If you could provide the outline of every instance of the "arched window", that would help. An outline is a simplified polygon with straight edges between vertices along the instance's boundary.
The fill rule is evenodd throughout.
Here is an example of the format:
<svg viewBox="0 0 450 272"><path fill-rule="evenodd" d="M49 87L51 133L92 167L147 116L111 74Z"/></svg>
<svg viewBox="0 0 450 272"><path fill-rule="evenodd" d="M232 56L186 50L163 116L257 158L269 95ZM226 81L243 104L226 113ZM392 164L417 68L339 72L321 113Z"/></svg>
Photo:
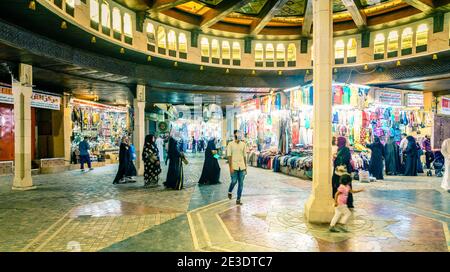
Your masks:
<svg viewBox="0 0 450 272"><path fill-rule="evenodd" d="M375 36L374 45L374 58L376 59L380 59L384 58L385 48L385 35L380 33Z"/></svg>
<svg viewBox="0 0 450 272"><path fill-rule="evenodd" d="M270 43L266 45L266 55L265 60L268 61L274 61L274 48L273 44Z"/></svg>
<svg viewBox="0 0 450 272"><path fill-rule="evenodd" d="M284 61L285 61L285 48L284 44L277 44L276 51L276 60L281 62Z"/></svg>
<svg viewBox="0 0 450 272"><path fill-rule="evenodd" d="M175 51L177 50L176 41L176 35L174 31L172 30L171 29L168 33L168 49L171 50Z"/></svg>
<svg viewBox="0 0 450 272"><path fill-rule="evenodd" d="M110 10L109 5L107 2L102 2L101 7L101 23L103 27L110 28L111 26Z"/></svg>
<svg viewBox="0 0 450 272"><path fill-rule="evenodd" d="M357 53L357 43L355 38L352 38L348 40L347 45L347 59L356 57Z"/></svg>
<svg viewBox="0 0 450 272"><path fill-rule="evenodd" d="M262 62L264 59L264 54L263 45L261 43L257 43L255 46L255 61L258 62Z"/></svg>
<svg viewBox="0 0 450 272"><path fill-rule="evenodd" d="M132 32L132 22L131 17L129 13L124 13L123 19L124 29L124 34L127 36L131 37L133 33Z"/></svg>
<svg viewBox="0 0 450 272"><path fill-rule="evenodd" d="M154 44L155 42L155 32L154 27L152 23L147 23L146 30L147 35L147 39L148 43Z"/></svg>
<svg viewBox="0 0 450 272"><path fill-rule="evenodd" d="M222 59L231 59L231 52L230 45L228 41L222 41Z"/></svg>
<svg viewBox="0 0 450 272"><path fill-rule="evenodd" d="M296 61L296 47L294 43L290 43L288 46L287 51L287 59L289 62Z"/></svg>
<svg viewBox="0 0 450 272"><path fill-rule="evenodd" d="M90 0L90 6L89 4L90 12L90 17L91 21L96 22L94 23L99 23L99 4L98 0Z"/></svg>
<svg viewBox="0 0 450 272"><path fill-rule="evenodd" d="M122 24L120 11L117 7L113 8L112 16L113 22L113 30L120 33L122 32Z"/></svg>
<svg viewBox="0 0 450 272"><path fill-rule="evenodd" d="M412 29L408 27L409 28L405 28L402 33L401 42L402 55L412 54L412 49L413 33Z"/></svg>
<svg viewBox="0 0 450 272"><path fill-rule="evenodd" d="M387 47L388 54L397 56L398 46L398 38L399 40L398 32L396 31L391 31L388 36ZM394 52L396 53L393 53Z"/></svg>
<svg viewBox="0 0 450 272"><path fill-rule="evenodd" d="M428 27L426 24L422 24L418 26L416 34L416 52L422 52L427 50L428 36Z"/></svg>
<svg viewBox="0 0 450 272"><path fill-rule="evenodd" d="M204 57L209 57L210 55L209 42L207 38L202 38L201 41L201 56Z"/></svg>
<svg viewBox="0 0 450 272"><path fill-rule="evenodd" d="M337 40L335 44L335 59L344 59L345 49L345 44L343 40Z"/></svg>
<svg viewBox="0 0 450 272"><path fill-rule="evenodd" d="M178 39L178 46L179 52L186 53L187 53L187 39L185 34L184 33L180 33Z"/></svg>
<svg viewBox="0 0 450 272"><path fill-rule="evenodd" d="M211 43L211 57L214 58L219 59L220 57L220 51L219 44L218 40L214 39L213 39Z"/></svg>
<svg viewBox="0 0 450 272"><path fill-rule="evenodd" d="M240 60L241 58L241 53L240 44L237 42L233 42L232 47L232 56L233 60Z"/></svg>
<svg viewBox="0 0 450 272"><path fill-rule="evenodd" d="M166 41L167 43L166 37L166 33L164 28L160 26L159 26L157 30L157 34L158 48L165 49L166 49Z"/></svg>

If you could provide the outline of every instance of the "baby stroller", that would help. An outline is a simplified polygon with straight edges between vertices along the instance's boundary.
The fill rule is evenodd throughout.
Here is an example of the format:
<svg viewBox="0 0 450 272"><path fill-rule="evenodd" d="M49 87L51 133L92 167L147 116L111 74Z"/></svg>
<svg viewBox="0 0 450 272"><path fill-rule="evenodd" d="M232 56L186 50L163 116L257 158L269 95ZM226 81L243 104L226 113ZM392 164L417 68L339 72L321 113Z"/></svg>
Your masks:
<svg viewBox="0 0 450 272"><path fill-rule="evenodd" d="M440 151L435 151L434 154L434 159L432 163L432 167L435 171L435 175L438 177L443 177L445 159L444 158L444 157ZM427 172L427 176L432 176L432 170L428 170Z"/></svg>

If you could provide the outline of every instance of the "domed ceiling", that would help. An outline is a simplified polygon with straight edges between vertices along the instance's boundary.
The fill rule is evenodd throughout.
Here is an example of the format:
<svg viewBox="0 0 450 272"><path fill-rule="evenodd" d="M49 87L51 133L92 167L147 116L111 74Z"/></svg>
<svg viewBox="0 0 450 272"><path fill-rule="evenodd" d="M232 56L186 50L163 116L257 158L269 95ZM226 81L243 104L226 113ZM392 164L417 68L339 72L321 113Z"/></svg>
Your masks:
<svg viewBox="0 0 450 272"><path fill-rule="evenodd" d="M147 12L150 17L173 25L189 29L197 28L205 32L220 32L254 36L258 35L273 36L291 35L307 37L312 33L312 0L198 0L194 1L186 0L114 0L136 11ZM450 10L450 0L333 0L333 19L335 32L352 32L385 24L393 25L406 23L423 18L439 11L445 12Z"/></svg>

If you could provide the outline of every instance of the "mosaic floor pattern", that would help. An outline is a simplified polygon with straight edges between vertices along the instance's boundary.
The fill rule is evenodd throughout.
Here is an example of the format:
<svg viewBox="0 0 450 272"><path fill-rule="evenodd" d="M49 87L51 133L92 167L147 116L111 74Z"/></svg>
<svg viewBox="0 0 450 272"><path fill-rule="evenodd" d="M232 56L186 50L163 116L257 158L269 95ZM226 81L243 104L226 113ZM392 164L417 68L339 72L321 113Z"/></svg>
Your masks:
<svg viewBox="0 0 450 272"><path fill-rule="evenodd" d="M136 183L114 186L112 182L117 166L106 166L90 172L71 171L63 173L33 176L37 190L22 192L11 191L12 177L0 177L0 251L26 251L43 252L68 251L298 251L449 251L450 194L439 189L440 179L423 177L388 177L383 181L366 184L355 183L354 187L365 187L367 192L356 195L355 209L348 226L350 233L329 233L327 225L313 225L306 223L303 217L303 208L311 189L311 182L262 169L251 168L246 179L242 206L236 206L234 199L230 201L226 195L230 180L227 165L221 160L221 184L201 186L197 184L201 171L203 160L201 153L191 157L189 166L185 168L186 185L182 191L165 190L162 186L150 189L143 188L143 181L140 177ZM165 171L161 176L160 185L165 178Z"/></svg>

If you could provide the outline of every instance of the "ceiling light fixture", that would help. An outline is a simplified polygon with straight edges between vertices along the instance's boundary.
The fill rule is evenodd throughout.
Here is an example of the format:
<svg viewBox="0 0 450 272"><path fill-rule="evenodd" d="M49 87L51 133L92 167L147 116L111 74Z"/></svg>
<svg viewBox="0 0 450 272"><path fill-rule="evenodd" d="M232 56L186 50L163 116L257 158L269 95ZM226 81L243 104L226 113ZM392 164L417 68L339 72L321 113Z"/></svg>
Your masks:
<svg viewBox="0 0 450 272"><path fill-rule="evenodd" d="M364 70L368 70L368 65L366 63L364 66Z"/></svg>
<svg viewBox="0 0 450 272"><path fill-rule="evenodd" d="M91 43L96 43L96 38L94 35L91 39Z"/></svg>
<svg viewBox="0 0 450 272"><path fill-rule="evenodd" d="M125 53L125 49L123 48L121 48L120 51L121 54L124 54Z"/></svg>
<svg viewBox="0 0 450 272"><path fill-rule="evenodd" d="M148 63L149 62L152 60L151 56L148 56L147 59Z"/></svg>
<svg viewBox="0 0 450 272"><path fill-rule="evenodd" d="M62 21L61 25L61 29L67 29L67 23L64 21Z"/></svg>
<svg viewBox="0 0 450 272"><path fill-rule="evenodd" d="M29 2L29 4L28 8L34 11L35 9L36 11L36 2L33 0Z"/></svg>
<svg viewBox="0 0 450 272"><path fill-rule="evenodd" d="M433 60L437 60L438 58L437 54L433 54L432 58Z"/></svg>
<svg viewBox="0 0 450 272"><path fill-rule="evenodd" d="M400 66L401 64L400 60L397 60L396 65L396 66Z"/></svg>

